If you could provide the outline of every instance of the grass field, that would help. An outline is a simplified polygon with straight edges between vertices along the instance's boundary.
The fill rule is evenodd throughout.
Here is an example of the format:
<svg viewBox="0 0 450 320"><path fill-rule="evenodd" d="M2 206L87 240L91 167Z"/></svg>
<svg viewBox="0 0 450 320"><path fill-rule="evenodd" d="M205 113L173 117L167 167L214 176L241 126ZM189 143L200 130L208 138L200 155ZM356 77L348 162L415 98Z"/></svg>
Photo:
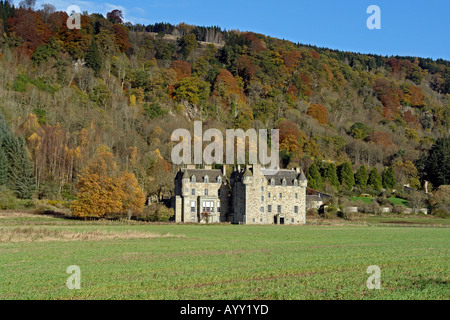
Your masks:
<svg viewBox="0 0 450 320"><path fill-rule="evenodd" d="M409 205L408 204L408 201L404 199L393 197L389 198L388 199L392 205L396 205L399 204L405 206ZM369 204L372 202L373 198L369 197L350 197L348 198L352 201L361 201L367 204Z"/></svg>
<svg viewBox="0 0 450 320"><path fill-rule="evenodd" d="M0 213L0 299L272 299L449 299L449 256L450 228L375 227L346 224L338 226L315 225L297 226L202 225L162 225L103 221L87 222L27 214ZM371 264L381 267L381 290L370 290L366 287L367 269ZM81 290L69 290L66 286L68 275L66 270L72 264L81 268Z"/></svg>

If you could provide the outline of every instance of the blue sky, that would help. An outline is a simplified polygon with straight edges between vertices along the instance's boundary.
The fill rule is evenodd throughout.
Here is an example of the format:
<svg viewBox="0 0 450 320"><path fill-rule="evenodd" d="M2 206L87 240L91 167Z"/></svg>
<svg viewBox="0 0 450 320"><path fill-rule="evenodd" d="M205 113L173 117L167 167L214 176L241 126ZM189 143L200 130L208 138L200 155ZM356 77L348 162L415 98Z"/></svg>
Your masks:
<svg viewBox="0 0 450 320"><path fill-rule="evenodd" d="M205 0L175 0L171 1L157 0L146 0L128 1L124 0L96 1L49 0L45 1L37 1L37 8L43 3L51 3L59 10L64 10L71 5L79 5L82 11L105 13L117 8L123 11L126 20L135 23L149 24L157 22L168 22L175 24L182 22L203 26L217 25L227 30L236 29L243 31L251 31L287 40L347 51L388 55L405 55L446 59L450 61L450 0L342 0L338 1L326 0L306 0L286 1L260 0L256 1L234 0L217 1ZM365 24L370 15L366 11L369 5L378 5L381 10L381 30L369 30Z"/></svg>

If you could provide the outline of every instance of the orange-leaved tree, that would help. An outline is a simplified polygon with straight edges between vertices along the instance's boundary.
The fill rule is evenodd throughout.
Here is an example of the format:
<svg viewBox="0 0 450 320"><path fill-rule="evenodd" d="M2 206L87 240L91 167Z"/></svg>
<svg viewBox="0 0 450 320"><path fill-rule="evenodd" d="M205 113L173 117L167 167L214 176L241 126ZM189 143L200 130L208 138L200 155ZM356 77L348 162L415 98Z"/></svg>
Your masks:
<svg viewBox="0 0 450 320"><path fill-rule="evenodd" d="M133 214L137 214L142 213L143 208L145 204L145 195L138 183L138 182L134 174L126 170L121 177L122 187L124 194L122 211L127 213L129 220Z"/></svg>
<svg viewBox="0 0 450 320"><path fill-rule="evenodd" d="M328 116L326 108L323 105L319 104L313 104L308 108L307 113L307 114L311 116L315 119L321 124L328 124Z"/></svg>
<svg viewBox="0 0 450 320"><path fill-rule="evenodd" d="M98 148L95 156L82 171L78 178L77 188L78 190L77 199L72 205L73 212L74 216L85 218L90 217L104 217L109 214L140 213L145 203L145 197L133 173L127 172L121 173L119 170L112 154L107 147L102 145Z"/></svg>

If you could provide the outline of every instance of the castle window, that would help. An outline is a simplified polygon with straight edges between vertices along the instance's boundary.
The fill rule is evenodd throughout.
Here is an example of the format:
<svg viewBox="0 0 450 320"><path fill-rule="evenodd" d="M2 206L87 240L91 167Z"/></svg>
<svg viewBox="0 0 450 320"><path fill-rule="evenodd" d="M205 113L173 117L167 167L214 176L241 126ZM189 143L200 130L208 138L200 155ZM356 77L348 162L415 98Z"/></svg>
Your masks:
<svg viewBox="0 0 450 320"><path fill-rule="evenodd" d="M185 192L188 193L189 191L189 189L187 188L185 188Z"/></svg>
<svg viewBox="0 0 450 320"><path fill-rule="evenodd" d="M261 192L264 192L264 187L261 187Z"/></svg>
<svg viewBox="0 0 450 320"><path fill-rule="evenodd" d="M203 201L202 210L204 212L213 212L214 208L213 210L213 202L209 201Z"/></svg>
<svg viewBox="0 0 450 320"><path fill-rule="evenodd" d="M191 191L192 196L195 196L196 195L196 191L197 190L193 189Z"/></svg>
<svg viewBox="0 0 450 320"><path fill-rule="evenodd" d="M294 223L294 218L293 219L292 217L291 222Z"/></svg>
<svg viewBox="0 0 450 320"><path fill-rule="evenodd" d="M294 186L297 187L298 185L298 181L296 180L294 180Z"/></svg>
<svg viewBox="0 0 450 320"><path fill-rule="evenodd" d="M261 178L260 182L263 183L263 178Z"/></svg>
<svg viewBox="0 0 450 320"><path fill-rule="evenodd" d="M297 214L298 214L298 206L294 206L294 213Z"/></svg>
<svg viewBox="0 0 450 320"><path fill-rule="evenodd" d="M261 223L263 223L263 219L261 217L260 222Z"/></svg>
<svg viewBox="0 0 450 320"><path fill-rule="evenodd" d="M298 199L298 193L295 193L295 199Z"/></svg>
<svg viewBox="0 0 450 320"><path fill-rule="evenodd" d="M217 212L221 212L221 206L219 201L217 204Z"/></svg>
<svg viewBox="0 0 450 320"><path fill-rule="evenodd" d="M268 198L270 201L271 195L271 193L268 193Z"/></svg>
<svg viewBox="0 0 450 320"><path fill-rule="evenodd" d="M255 218L254 219L253 217L252 222L255 223Z"/></svg>
<svg viewBox="0 0 450 320"><path fill-rule="evenodd" d="M271 185L274 186L275 186L275 181L272 177L271 181Z"/></svg>
<svg viewBox="0 0 450 320"><path fill-rule="evenodd" d="M196 205L195 201L191 201L191 212L194 213L195 213L195 209Z"/></svg>
<svg viewBox="0 0 450 320"><path fill-rule="evenodd" d="M210 177L206 176L205 175L204 180L205 183L209 183L209 178Z"/></svg>
<svg viewBox="0 0 450 320"><path fill-rule="evenodd" d="M208 189L205 189L204 191L204 195L207 196L208 196Z"/></svg>
<svg viewBox="0 0 450 320"><path fill-rule="evenodd" d="M281 209L282 209L281 205L278 205L277 208L277 212L280 213L281 213Z"/></svg>
<svg viewBox="0 0 450 320"><path fill-rule="evenodd" d="M196 177L193 175L191 178L192 183L196 183Z"/></svg>
<svg viewBox="0 0 450 320"><path fill-rule="evenodd" d="M279 193L279 199L282 199L282 193Z"/></svg>
<svg viewBox="0 0 450 320"><path fill-rule="evenodd" d="M264 196L261 196L261 200L263 203L264 200Z"/></svg>
<svg viewBox="0 0 450 320"><path fill-rule="evenodd" d="M195 217L196 216L192 215L191 220L193 222L195 222Z"/></svg>
<svg viewBox="0 0 450 320"><path fill-rule="evenodd" d="M264 211L264 207L260 207L260 212L263 213Z"/></svg>
<svg viewBox="0 0 450 320"><path fill-rule="evenodd" d="M268 205L268 212L271 213L272 211L272 205Z"/></svg>

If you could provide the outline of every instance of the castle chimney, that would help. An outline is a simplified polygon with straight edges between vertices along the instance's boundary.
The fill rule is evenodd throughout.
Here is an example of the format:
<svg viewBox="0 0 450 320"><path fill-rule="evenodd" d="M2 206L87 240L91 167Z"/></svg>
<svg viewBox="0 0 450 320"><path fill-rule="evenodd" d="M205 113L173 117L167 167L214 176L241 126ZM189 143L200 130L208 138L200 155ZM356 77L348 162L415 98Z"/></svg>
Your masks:
<svg viewBox="0 0 450 320"><path fill-rule="evenodd" d="M226 166L224 163L222 167L222 172L223 176L226 176Z"/></svg>

